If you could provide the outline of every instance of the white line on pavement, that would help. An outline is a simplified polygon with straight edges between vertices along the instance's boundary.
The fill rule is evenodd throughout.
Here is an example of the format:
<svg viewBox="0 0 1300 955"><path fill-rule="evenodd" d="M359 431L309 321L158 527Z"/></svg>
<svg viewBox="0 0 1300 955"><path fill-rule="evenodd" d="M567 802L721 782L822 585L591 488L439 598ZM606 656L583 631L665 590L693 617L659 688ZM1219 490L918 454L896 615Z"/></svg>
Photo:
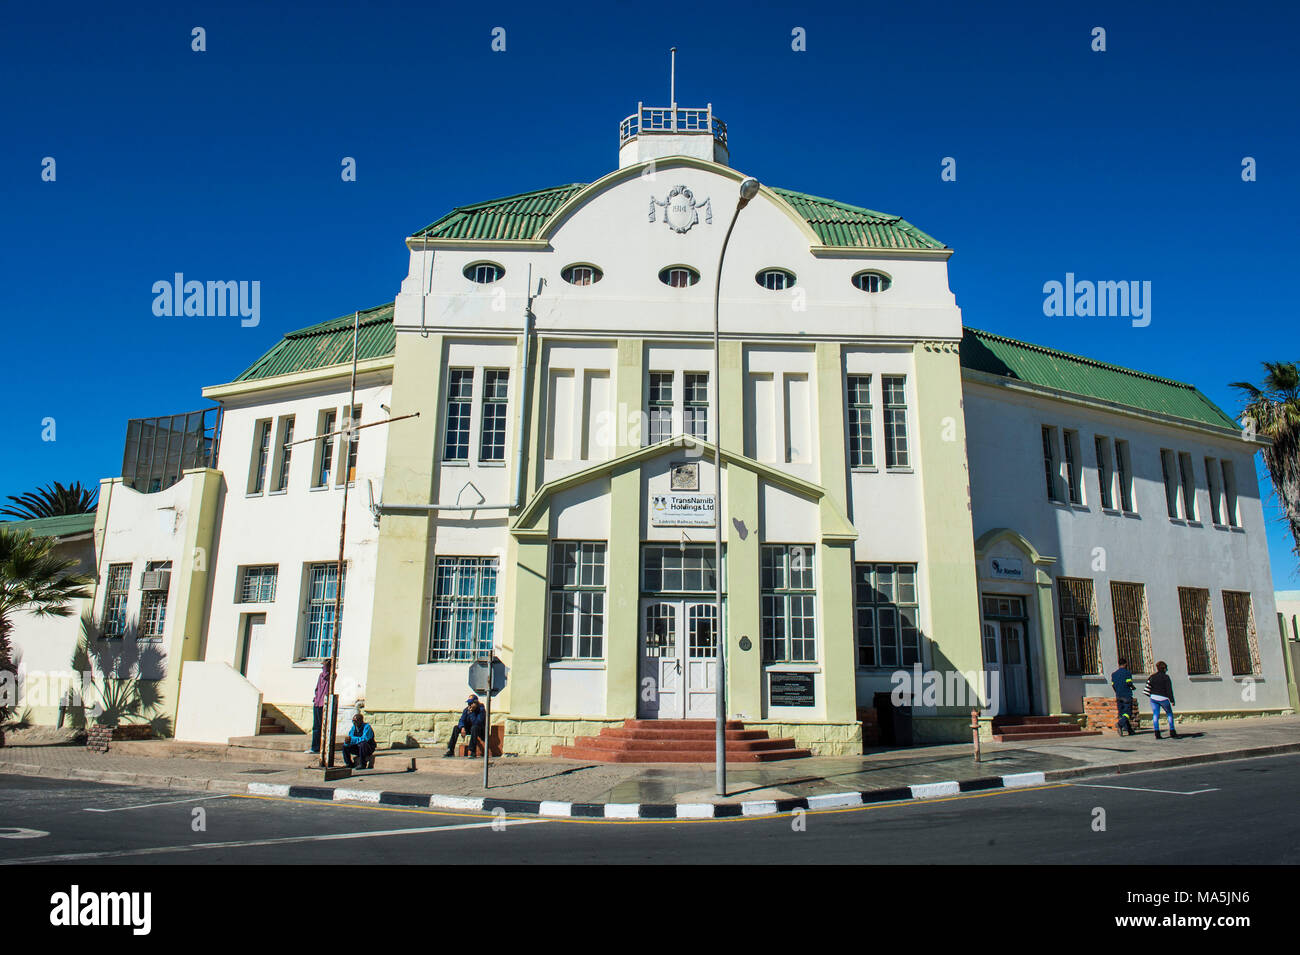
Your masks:
<svg viewBox="0 0 1300 955"><path fill-rule="evenodd" d="M310 842L321 842L430 833L504 826L525 825L548 822L544 819L507 819L479 823L317 835L183 845L31 857L18 859L0 859L0 865L6 865L45 862L70 862L94 859L166 854L184 852L281 845Z"/></svg>
<svg viewBox="0 0 1300 955"><path fill-rule="evenodd" d="M86 807L83 811L102 813L124 811L172 805L196 801L215 799L230 798L225 794L209 794L204 796L138 805L120 807L107 809Z"/></svg>
<svg viewBox="0 0 1300 955"><path fill-rule="evenodd" d="M1098 784L1071 784L1084 788L1100 788L1165 794L1182 795L1187 796L1219 791L1218 787L1187 792L1135 787L1118 786Z"/></svg>

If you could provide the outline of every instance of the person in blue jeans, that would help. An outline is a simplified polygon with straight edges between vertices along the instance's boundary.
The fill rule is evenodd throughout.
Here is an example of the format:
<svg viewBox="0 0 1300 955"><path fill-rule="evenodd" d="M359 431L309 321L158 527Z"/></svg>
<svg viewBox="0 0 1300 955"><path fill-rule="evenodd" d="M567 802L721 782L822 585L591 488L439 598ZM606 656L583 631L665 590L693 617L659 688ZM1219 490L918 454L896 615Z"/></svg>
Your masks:
<svg viewBox="0 0 1300 955"><path fill-rule="evenodd" d="M1175 703L1171 680L1167 673L1167 664L1163 661L1157 661L1156 670L1147 680L1145 691L1149 697L1153 716L1154 730L1156 739L1162 739L1160 728L1160 714L1162 710L1167 716L1170 738L1178 738L1174 723L1172 707Z"/></svg>
<svg viewBox="0 0 1300 955"><path fill-rule="evenodd" d="M355 768L362 769L372 768L376 744L372 727L364 721L363 715L358 712L353 716L353 722L343 747L345 766L352 769L356 760Z"/></svg>
<svg viewBox="0 0 1300 955"><path fill-rule="evenodd" d="M1118 729L1120 734L1136 735L1136 731L1132 724L1135 717L1134 682L1126 659L1120 658L1118 669L1112 673L1110 680L1116 696L1118 716Z"/></svg>
<svg viewBox="0 0 1300 955"><path fill-rule="evenodd" d="M486 712L477 695L471 695L467 700L467 705L453 731L443 758L453 757L456 742L463 732L467 739L467 756L473 758L480 745L485 746Z"/></svg>
<svg viewBox="0 0 1300 955"><path fill-rule="evenodd" d="M321 750L321 742L324 710L329 693L330 674L332 667L332 660L327 658L323 661L313 698L313 719L310 744L305 753L319 754Z"/></svg>

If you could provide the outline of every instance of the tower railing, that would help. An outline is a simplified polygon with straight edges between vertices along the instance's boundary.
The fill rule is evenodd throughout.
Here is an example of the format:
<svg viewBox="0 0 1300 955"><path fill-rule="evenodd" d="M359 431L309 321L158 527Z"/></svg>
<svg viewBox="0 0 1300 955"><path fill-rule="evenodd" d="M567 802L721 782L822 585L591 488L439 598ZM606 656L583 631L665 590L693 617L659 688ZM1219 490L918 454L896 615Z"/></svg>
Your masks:
<svg viewBox="0 0 1300 955"><path fill-rule="evenodd" d="M628 142L642 134L671 133L711 133L715 141L727 146L727 128L725 122L713 115L711 103L703 108L695 108L674 106L660 107L648 107L639 102L637 112L623 120L620 126L620 148Z"/></svg>

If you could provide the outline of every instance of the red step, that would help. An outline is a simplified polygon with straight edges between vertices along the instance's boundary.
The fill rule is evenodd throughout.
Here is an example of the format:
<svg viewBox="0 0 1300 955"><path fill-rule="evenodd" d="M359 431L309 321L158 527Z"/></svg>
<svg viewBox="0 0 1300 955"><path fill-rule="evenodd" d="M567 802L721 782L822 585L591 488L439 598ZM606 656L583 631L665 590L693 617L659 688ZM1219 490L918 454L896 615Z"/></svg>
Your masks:
<svg viewBox="0 0 1300 955"><path fill-rule="evenodd" d="M552 756L598 762L679 762L708 763L716 757L716 724L709 720L627 720L622 727L606 727L598 737L579 737L572 746L553 746ZM810 750L797 748L792 738L771 739L765 729L746 730L742 721L730 720L725 723L725 753L727 762L751 762L810 757Z"/></svg>
<svg viewBox="0 0 1300 955"><path fill-rule="evenodd" d="M1045 740L1099 736L1103 734L1099 731L1081 730L1077 728L1073 731L1038 733L1032 734L1018 733L994 734L993 738L995 742L1035 742Z"/></svg>
<svg viewBox="0 0 1300 955"><path fill-rule="evenodd" d="M553 746L551 754L555 757L594 762L628 763L657 762L704 763L713 762L714 754L703 755L697 751L676 751L670 750L650 752L636 751L627 752L576 747ZM784 759L805 758L812 755L808 749L783 749L777 750L742 752L727 751L727 762L765 762Z"/></svg>

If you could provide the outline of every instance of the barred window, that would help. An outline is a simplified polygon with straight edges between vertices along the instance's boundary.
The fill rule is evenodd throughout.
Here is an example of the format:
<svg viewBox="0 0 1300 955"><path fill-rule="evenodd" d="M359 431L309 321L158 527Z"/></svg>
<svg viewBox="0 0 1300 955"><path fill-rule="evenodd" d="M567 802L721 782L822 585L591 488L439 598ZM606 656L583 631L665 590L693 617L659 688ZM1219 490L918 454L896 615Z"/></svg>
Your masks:
<svg viewBox="0 0 1300 955"><path fill-rule="evenodd" d="M168 591L164 589L144 589L142 593L139 631L138 635L140 639L158 639L163 638L168 600ZM146 574L156 571L170 571L171 561L146 563Z"/></svg>
<svg viewBox="0 0 1300 955"><path fill-rule="evenodd" d="M857 625L858 665L864 667L908 667L921 661L918 621L918 596L915 564L879 563L857 563L855 567L855 605Z"/></svg>
<svg viewBox="0 0 1300 955"><path fill-rule="evenodd" d="M1112 609L1118 658L1128 660L1130 669L1137 673L1153 673L1150 628L1144 586L1139 583L1111 581Z"/></svg>
<svg viewBox="0 0 1300 955"><path fill-rule="evenodd" d="M777 545L762 546L760 579L761 597L761 638L764 663L814 662L817 658L815 612L816 589L813 545Z"/></svg>
<svg viewBox="0 0 1300 955"><path fill-rule="evenodd" d="M263 565L242 567L242 572L239 603L268 603L274 601L278 574L278 565Z"/></svg>
<svg viewBox="0 0 1300 955"><path fill-rule="evenodd" d="M438 557L435 566L435 582L428 656L428 662L469 662L490 656L493 648L496 607L498 561L492 557Z"/></svg>
<svg viewBox="0 0 1300 955"><path fill-rule="evenodd" d="M603 660L603 640L605 625L606 544L602 542L582 541L556 541L552 543L550 578L550 611L549 658L553 660Z"/></svg>
<svg viewBox="0 0 1300 955"><path fill-rule="evenodd" d="M672 433L673 387L674 374L670 372L651 372L649 380L649 443L654 444L669 438Z"/></svg>
<svg viewBox="0 0 1300 955"><path fill-rule="evenodd" d="M102 636L107 637L122 637L126 634L127 607L132 566L129 562L109 565L106 582L106 594L102 622Z"/></svg>
<svg viewBox="0 0 1300 955"><path fill-rule="evenodd" d="M1183 634L1187 663L1188 675L1209 675L1217 673L1218 668L1212 616L1210 612L1210 593L1208 589L1179 587L1179 597Z"/></svg>
<svg viewBox="0 0 1300 955"><path fill-rule="evenodd" d="M1067 675L1101 674L1102 670L1099 649L1099 631L1092 580L1060 577L1058 581L1061 632L1064 660L1064 668Z"/></svg>
<svg viewBox="0 0 1300 955"><path fill-rule="evenodd" d="M1261 673L1260 661L1251 603L1251 595L1246 592L1225 591L1223 597L1232 674L1236 676Z"/></svg>
<svg viewBox="0 0 1300 955"><path fill-rule="evenodd" d="M507 407L509 372L503 369L487 369L484 374L484 387L481 432L480 461L489 462L503 462L505 458Z"/></svg>
<svg viewBox="0 0 1300 955"><path fill-rule="evenodd" d="M708 383L709 377L707 373L684 373L684 432L705 441L708 437Z"/></svg>
<svg viewBox="0 0 1300 955"><path fill-rule="evenodd" d="M346 588L346 566L340 588L337 562L309 564L306 616L306 628L302 656L303 660L320 660L331 656L335 632L335 607L336 593L341 594L340 607L345 596Z"/></svg>
<svg viewBox="0 0 1300 955"><path fill-rule="evenodd" d="M884 430L886 461L886 468L905 468L910 466L907 437L906 416L905 376L882 376L882 382L884 401Z"/></svg>
<svg viewBox="0 0 1300 955"><path fill-rule="evenodd" d="M473 369L454 368L449 371L447 398L446 432L444 446L444 460L453 461L466 461L469 456L470 424L473 384Z"/></svg>
<svg viewBox="0 0 1300 955"><path fill-rule="evenodd" d="M872 438L872 407L870 393L871 375L850 375L848 379L848 410L849 454L851 468L874 468L874 452Z"/></svg>

